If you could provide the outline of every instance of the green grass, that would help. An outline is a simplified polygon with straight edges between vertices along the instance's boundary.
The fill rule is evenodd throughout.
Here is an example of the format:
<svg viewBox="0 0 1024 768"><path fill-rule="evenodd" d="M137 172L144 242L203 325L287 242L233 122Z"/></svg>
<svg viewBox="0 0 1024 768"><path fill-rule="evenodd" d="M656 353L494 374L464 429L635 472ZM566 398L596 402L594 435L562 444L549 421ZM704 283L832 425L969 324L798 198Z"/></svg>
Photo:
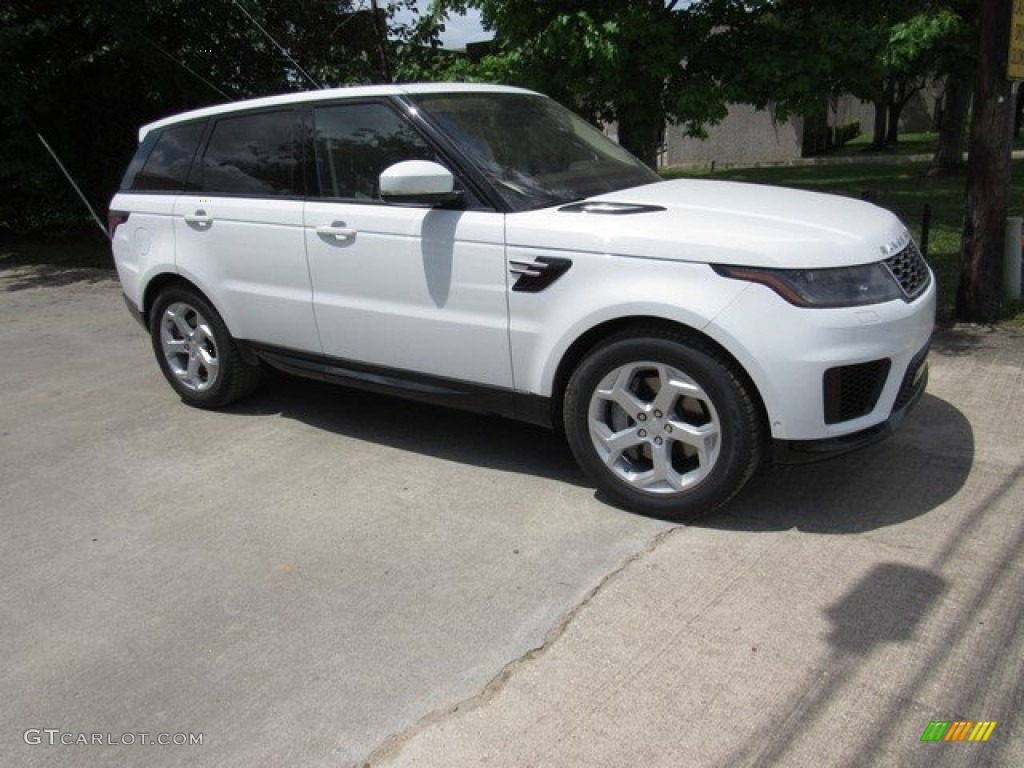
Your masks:
<svg viewBox="0 0 1024 768"><path fill-rule="evenodd" d="M829 155L854 156L869 154L878 154L887 156L930 155L934 153L938 140L938 133L900 133L898 144L881 150L874 150L871 145L872 137L870 129Z"/></svg>
<svg viewBox="0 0 1024 768"><path fill-rule="evenodd" d="M929 177L927 162L901 162L889 164L859 163L720 170L713 172L669 169L662 174L668 178L709 178L785 186L857 197L873 194L877 203L895 212L907 225L920 243L923 212L926 204L932 208L928 258L937 275L939 284L939 318L948 322L953 316L956 288L959 278L959 255L965 193L964 175ZM1024 215L1024 160L1014 160L1012 174L1010 215ZM1024 305L1010 302L1003 312L1007 322L1024 327Z"/></svg>

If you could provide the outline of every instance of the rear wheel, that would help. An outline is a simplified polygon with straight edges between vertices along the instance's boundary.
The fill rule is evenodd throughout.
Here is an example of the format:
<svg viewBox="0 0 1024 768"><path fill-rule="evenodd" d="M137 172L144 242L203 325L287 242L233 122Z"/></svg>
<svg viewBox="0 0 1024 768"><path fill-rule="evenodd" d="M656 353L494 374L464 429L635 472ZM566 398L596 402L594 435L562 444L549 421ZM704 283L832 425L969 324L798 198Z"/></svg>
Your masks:
<svg viewBox="0 0 1024 768"><path fill-rule="evenodd" d="M627 508L643 513L675 518L692 517L712 511L736 494L759 466L764 452L765 432L762 416L744 380L723 355L706 343L681 333L654 329L621 334L606 341L585 358L569 380L564 405L566 436L577 461L599 488Z"/></svg>
<svg viewBox="0 0 1024 768"><path fill-rule="evenodd" d="M165 377L184 402L197 407L214 409L222 407L250 393L260 381L260 366L247 363L241 356L236 344L219 315L201 295L189 288L177 287L162 292L154 303L150 317L150 332L155 355Z"/></svg>

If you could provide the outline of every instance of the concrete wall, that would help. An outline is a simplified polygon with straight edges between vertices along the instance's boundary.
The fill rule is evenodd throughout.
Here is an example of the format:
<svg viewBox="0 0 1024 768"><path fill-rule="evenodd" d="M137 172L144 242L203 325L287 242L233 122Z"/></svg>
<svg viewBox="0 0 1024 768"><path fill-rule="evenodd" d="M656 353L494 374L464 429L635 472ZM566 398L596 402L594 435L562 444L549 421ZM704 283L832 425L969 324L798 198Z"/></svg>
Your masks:
<svg viewBox="0 0 1024 768"><path fill-rule="evenodd" d="M667 125L665 149L659 157L659 166L743 166L786 163L801 158L804 127L804 120L799 117L775 124L769 112L756 110L752 105L730 105L727 117L720 124L707 128L708 138L704 140L683 137L679 126ZM871 135L875 111L872 104L848 96L838 100L829 111L829 124L836 126L860 121L862 135ZM902 131L921 132L929 130L937 93L937 88L930 88L916 95L904 109L900 122Z"/></svg>
<svg viewBox="0 0 1024 768"><path fill-rule="evenodd" d="M936 102L941 94L941 88L932 86L915 94L904 108L900 117L900 131L905 132L926 132L931 130ZM864 102L850 96L838 100L830 111L829 122L835 126L860 121L862 134L870 135L873 129L874 117L874 105L870 102Z"/></svg>
<svg viewBox="0 0 1024 768"><path fill-rule="evenodd" d="M759 163L778 163L800 158L803 129L803 119L797 118L776 124L769 113L747 105L730 105L728 116L719 124L708 128L708 138L704 140L683 137L679 126L669 125L666 130L666 148L660 159L663 166L689 165L751 165Z"/></svg>

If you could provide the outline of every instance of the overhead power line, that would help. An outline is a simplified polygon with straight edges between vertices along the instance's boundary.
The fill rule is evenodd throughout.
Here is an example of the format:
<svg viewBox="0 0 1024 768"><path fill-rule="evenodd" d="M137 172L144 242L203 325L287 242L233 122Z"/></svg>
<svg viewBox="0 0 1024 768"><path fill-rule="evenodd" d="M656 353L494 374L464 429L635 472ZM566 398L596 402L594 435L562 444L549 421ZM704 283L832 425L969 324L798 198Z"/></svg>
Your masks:
<svg viewBox="0 0 1024 768"><path fill-rule="evenodd" d="M279 44L267 31L237 0L232 0L233 5L237 6L246 16L294 66L304 77L318 89L323 87L294 60L284 47Z"/></svg>
<svg viewBox="0 0 1024 768"><path fill-rule="evenodd" d="M140 38L160 53L182 67L195 77L229 101L235 100L215 85L198 73L182 60L176 57L144 34L137 33Z"/></svg>

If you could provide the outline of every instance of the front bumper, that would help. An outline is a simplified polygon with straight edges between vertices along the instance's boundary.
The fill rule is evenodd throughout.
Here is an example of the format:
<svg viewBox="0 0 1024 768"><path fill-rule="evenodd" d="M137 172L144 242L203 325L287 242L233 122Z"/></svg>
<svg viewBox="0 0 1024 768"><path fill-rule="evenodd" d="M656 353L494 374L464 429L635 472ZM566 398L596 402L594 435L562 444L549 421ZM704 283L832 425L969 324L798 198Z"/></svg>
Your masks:
<svg viewBox="0 0 1024 768"><path fill-rule="evenodd" d="M851 444L855 447L884 430L893 415L904 411L926 368L927 349L934 326L936 293L933 279L925 292L912 302L896 301L860 307L828 309L804 309L791 306L767 287L752 284L704 330L731 352L752 379L764 405L774 442L823 446L829 454Z"/></svg>
<svg viewBox="0 0 1024 768"><path fill-rule="evenodd" d="M773 461L777 464L804 464L822 460L861 449L874 444L890 436L920 401L926 390L928 378L927 346L915 359L905 376L891 414L884 422L856 432L835 437L815 440L773 440Z"/></svg>

